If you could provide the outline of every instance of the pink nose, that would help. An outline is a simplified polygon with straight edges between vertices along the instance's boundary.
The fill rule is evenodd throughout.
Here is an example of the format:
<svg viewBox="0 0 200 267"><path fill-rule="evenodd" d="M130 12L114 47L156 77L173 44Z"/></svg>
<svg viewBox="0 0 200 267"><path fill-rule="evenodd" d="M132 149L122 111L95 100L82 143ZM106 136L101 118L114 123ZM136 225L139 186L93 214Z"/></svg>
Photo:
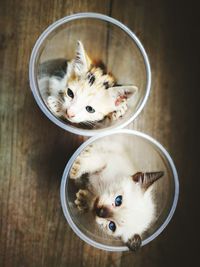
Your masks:
<svg viewBox="0 0 200 267"><path fill-rule="evenodd" d="M67 109L67 114L69 118L73 118L75 115L72 111L68 110Z"/></svg>

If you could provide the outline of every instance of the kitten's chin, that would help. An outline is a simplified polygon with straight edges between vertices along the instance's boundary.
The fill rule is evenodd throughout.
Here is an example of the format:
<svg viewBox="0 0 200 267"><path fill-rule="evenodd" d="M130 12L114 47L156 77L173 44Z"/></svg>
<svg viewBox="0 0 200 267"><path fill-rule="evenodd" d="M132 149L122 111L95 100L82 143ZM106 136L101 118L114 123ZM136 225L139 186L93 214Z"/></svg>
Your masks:
<svg viewBox="0 0 200 267"><path fill-rule="evenodd" d="M72 123L77 123L77 124L81 122L79 121L77 121L77 120L73 118L69 118L68 116L65 116L65 119Z"/></svg>

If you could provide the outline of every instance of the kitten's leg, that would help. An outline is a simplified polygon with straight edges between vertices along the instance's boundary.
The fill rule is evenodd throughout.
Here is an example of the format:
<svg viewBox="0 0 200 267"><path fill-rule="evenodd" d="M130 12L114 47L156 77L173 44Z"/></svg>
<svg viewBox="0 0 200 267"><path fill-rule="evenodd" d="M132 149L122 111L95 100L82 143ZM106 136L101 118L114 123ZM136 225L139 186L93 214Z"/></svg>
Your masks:
<svg viewBox="0 0 200 267"><path fill-rule="evenodd" d="M127 101L124 101L119 105L118 110L117 109L114 113L113 111L112 118L114 120L116 120L124 115L128 108L127 105Z"/></svg>
<svg viewBox="0 0 200 267"><path fill-rule="evenodd" d="M50 96L47 99L47 104L50 109L54 115L58 117L62 116L63 112L62 111L62 104L60 99L58 98L60 97Z"/></svg>
<svg viewBox="0 0 200 267"><path fill-rule="evenodd" d="M76 179L80 178L83 174L88 173L92 173L100 171L106 166L106 163L104 159L101 154L96 151L95 146L91 145L87 147L86 148L77 158L71 168L70 173L70 178L72 179Z"/></svg>
<svg viewBox="0 0 200 267"><path fill-rule="evenodd" d="M94 198L93 194L87 190L80 189L76 194L76 198L75 203L77 207L80 211L86 211L90 209L91 209Z"/></svg>

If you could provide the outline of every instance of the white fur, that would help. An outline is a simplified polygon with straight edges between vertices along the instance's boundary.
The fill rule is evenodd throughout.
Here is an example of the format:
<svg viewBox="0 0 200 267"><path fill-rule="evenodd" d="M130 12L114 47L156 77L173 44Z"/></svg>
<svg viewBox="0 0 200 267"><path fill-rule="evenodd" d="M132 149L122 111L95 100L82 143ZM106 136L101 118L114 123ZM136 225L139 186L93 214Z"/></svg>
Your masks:
<svg viewBox="0 0 200 267"><path fill-rule="evenodd" d="M88 187L85 193L88 197L90 193L90 199L88 207L93 208L93 204L98 197L98 206L103 206L109 208L113 213L112 218L101 218L96 215L96 221L104 230L107 234L119 237L125 242L135 234L141 235L150 225L153 220L155 212L155 206L153 201L151 188L144 191L140 183L133 182L132 175L138 171L134 165L130 160L130 158L126 148L118 143L107 143L102 141L90 146L85 149L76 160L71 169L70 176L71 179L79 179L83 173L89 173L89 182ZM114 206L115 199L118 195L122 195L123 199L122 205L118 207ZM111 231L108 226L110 221L114 221L117 227L115 232ZM78 194L76 203L80 210L81 208L81 201Z"/></svg>

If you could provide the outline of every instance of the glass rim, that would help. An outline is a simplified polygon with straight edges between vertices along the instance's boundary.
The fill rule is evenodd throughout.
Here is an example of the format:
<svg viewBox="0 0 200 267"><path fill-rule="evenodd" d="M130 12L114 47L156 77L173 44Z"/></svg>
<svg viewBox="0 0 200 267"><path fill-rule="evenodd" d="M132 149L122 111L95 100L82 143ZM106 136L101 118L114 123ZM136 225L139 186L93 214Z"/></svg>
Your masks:
<svg viewBox="0 0 200 267"><path fill-rule="evenodd" d="M104 132L98 135L94 136L90 138L81 145L79 147L74 153L69 160L64 170L62 177L60 188L60 196L62 209L65 217L68 223L74 232L84 241L90 245L103 250L114 252L121 252L130 250L125 246L119 246L119 247L108 245L103 244L98 242L91 239L81 231L72 219L66 202L66 185L68 178L68 174L72 165L74 161L84 148L93 142L104 137L109 136L115 134L128 134L137 136L143 138L148 141L156 147L164 156L168 163L171 169L173 175L174 183L174 193L172 205L167 217L157 230L151 235L147 238L142 241L142 246L146 245L151 241L155 239L164 230L171 220L176 209L177 204L179 195L179 183L177 170L171 157L167 151L160 143L150 136L144 133L138 131L126 129L122 129L118 130L113 130L108 132Z"/></svg>
<svg viewBox="0 0 200 267"><path fill-rule="evenodd" d="M119 129L123 128L133 121L140 113L144 107L146 103L150 93L151 85L151 72L149 60L144 48L137 36L132 32L129 28L119 21L113 18L103 14L90 12L84 13L78 13L66 16L56 21L46 28L39 37L36 42L33 48L30 59L29 64L29 81L31 90L36 101L38 105L44 114L54 123L58 126L65 130L66 130L75 134L86 136L92 136L100 133L103 131L109 131L113 129ZM61 25L68 22L79 19L85 19L90 18L97 19L108 22L117 26L125 32L135 43L140 51L143 58L146 70L146 88L144 96L137 110L131 117L121 124L117 126L112 126L101 129L92 129L90 130L77 128L72 126L68 125L57 118L52 114L46 106L41 97L37 89L37 84L35 74L35 63L39 49L40 49L41 45L48 35L54 30Z"/></svg>

